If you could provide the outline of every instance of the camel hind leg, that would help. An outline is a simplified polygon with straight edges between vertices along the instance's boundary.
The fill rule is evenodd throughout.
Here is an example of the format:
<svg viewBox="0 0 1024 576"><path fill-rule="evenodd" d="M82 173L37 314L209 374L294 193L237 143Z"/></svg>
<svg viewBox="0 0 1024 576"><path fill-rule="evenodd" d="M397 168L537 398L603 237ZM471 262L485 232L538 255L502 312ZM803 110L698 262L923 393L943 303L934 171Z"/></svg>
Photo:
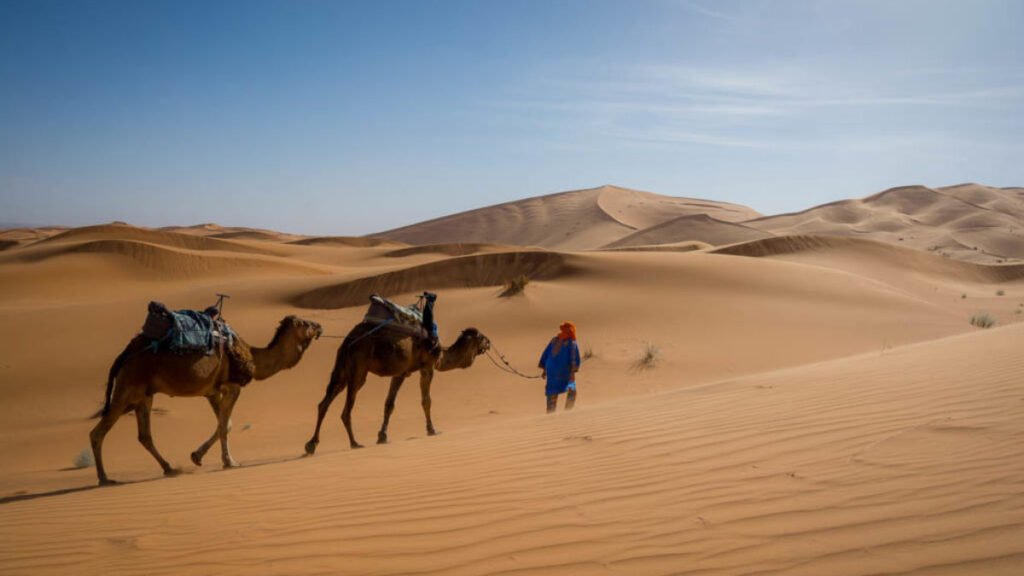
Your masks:
<svg viewBox="0 0 1024 576"><path fill-rule="evenodd" d="M346 402L341 417L350 441L350 447L354 449L364 447L355 440L351 422L351 415L355 402L357 394L365 382L368 373L364 370L355 374L350 383L347 390Z"/></svg>
<svg viewBox="0 0 1024 576"><path fill-rule="evenodd" d="M324 397L318 405L318 415L314 433L312 437L305 445L305 451L306 455L313 455L318 447L321 428L323 421L330 406L339 393L347 387L347 379L343 373L339 370L334 370L329 381Z"/></svg>
<svg viewBox="0 0 1024 576"><path fill-rule="evenodd" d="M176 475L179 472L171 466L159 453L153 441L151 431L151 413L153 397L147 395L143 400L139 402L135 409L138 428L138 440L146 449L158 462L166 476Z"/></svg>
<svg viewBox="0 0 1024 576"><path fill-rule="evenodd" d="M107 434L121 416L129 409L131 402L125 386L118 386L114 388L110 402L107 406L106 412L90 433L90 441L99 483L102 486L116 483L108 478L105 472L102 453L102 445Z"/></svg>

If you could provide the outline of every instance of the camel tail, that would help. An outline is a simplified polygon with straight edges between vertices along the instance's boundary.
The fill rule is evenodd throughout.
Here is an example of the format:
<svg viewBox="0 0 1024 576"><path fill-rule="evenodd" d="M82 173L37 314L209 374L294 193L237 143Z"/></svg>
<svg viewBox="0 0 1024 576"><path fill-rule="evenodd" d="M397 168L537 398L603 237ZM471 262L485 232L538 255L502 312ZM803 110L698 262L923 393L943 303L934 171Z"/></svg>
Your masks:
<svg viewBox="0 0 1024 576"><path fill-rule="evenodd" d="M125 361L128 357L132 348L130 343L119 355L115 360L110 369L106 386L104 404L101 410L94 414L92 418L99 418L107 415L109 411L111 403L113 390L116 377Z"/></svg>

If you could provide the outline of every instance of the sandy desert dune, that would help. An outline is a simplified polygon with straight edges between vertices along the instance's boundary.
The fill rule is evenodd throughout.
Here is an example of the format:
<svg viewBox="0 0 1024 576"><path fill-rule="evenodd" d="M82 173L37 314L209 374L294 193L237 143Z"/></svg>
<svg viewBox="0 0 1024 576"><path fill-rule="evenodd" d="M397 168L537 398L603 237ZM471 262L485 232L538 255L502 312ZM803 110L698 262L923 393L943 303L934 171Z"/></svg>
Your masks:
<svg viewBox="0 0 1024 576"><path fill-rule="evenodd" d="M605 187L530 199L363 238L317 238L213 225L153 230L118 224L66 230L4 231L0 238L16 243L0 253L0 572L7 574L1024 574L1024 396L1024 264L1021 260L1021 192L972 185L938 189L908 188L786 216L764 217L743 207ZM320 322L327 336L315 342L297 367L245 388L233 415L232 451L243 467L222 471L215 457L196 468L187 456L216 426L205 400L157 396L153 436L161 451L184 474L167 479L136 439L135 419L126 414L108 436L104 452L108 474L123 485L98 489L94 469L73 465L87 443L110 363L140 327L150 299L178 308L203 308L220 292L230 293L224 316L249 343L262 347L287 313ZM530 375L544 345L565 318L578 324L584 360L577 410L545 416L542 383L502 372L483 356L470 368L435 375L432 416L442 435L426 437L415 377L403 387L390 428L391 444L351 451L339 419L340 400L331 407L316 456L302 457L340 339L364 315L368 293L377 292L408 304L423 289L437 291L441 341L447 345L468 325L482 330L513 365ZM372 376L359 396L352 423L358 437L369 445L380 423L387 381ZM505 283L522 274L531 280L521 295L501 298ZM996 326L982 331L967 320L985 313Z"/></svg>

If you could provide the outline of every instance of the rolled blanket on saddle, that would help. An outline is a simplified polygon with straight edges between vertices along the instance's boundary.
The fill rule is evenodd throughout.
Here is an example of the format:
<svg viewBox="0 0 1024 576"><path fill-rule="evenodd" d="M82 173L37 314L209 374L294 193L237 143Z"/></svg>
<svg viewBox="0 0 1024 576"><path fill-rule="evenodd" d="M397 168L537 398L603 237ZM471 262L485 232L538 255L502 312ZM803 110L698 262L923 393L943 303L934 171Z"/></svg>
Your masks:
<svg viewBox="0 0 1024 576"><path fill-rule="evenodd" d="M370 296L370 304L367 312L362 323L376 325L386 324L386 330L406 333L422 339L427 339L429 335L424 326L423 312L417 305L403 306L374 294Z"/></svg>

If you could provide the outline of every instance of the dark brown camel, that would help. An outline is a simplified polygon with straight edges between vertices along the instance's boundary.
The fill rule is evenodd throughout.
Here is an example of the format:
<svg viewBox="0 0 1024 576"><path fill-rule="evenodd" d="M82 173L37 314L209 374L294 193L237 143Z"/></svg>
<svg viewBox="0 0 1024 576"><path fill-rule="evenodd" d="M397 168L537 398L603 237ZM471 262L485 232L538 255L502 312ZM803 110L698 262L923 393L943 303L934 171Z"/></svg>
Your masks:
<svg viewBox="0 0 1024 576"><path fill-rule="evenodd" d="M207 398L218 420L217 431L190 456L198 466L207 451L218 438L222 448L222 461L225 468L237 466L229 451L227 439L231 413L244 383L231 382L230 363L225 352L221 351L208 355L198 352L181 354L168 351L153 352L146 349L148 341L141 336L136 336L114 362L109 372L105 402L100 421L91 432L90 437L100 486L113 483L105 474L102 456L102 445L105 436L123 413L135 410L138 426L138 439L157 461L167 476L178 473L158 452L153 442L150 429L150 416L154 394L163 393L172 396L203 396ZM264 380L282 370L291 368L299 362L310 343L322 334L320 324L288 315L281 322L267 348L251 348L239 338L237 346L250 355L255 369L251 376L256 380Z"/></svg>
<svg viewBox="0 0 1024 576"><path fill-rule="evenodd" d="M376 324L360 323L350 331L338 350L335 363L325 396L319 404L315 432L305 446L306 455L313 455L318 445L322 422L330 405L339 393L347 389L346 401L341 417L353 449L362 447L354 438L351 423L351 413L358 393L366 380L368 373L391 378L390 389L385 403L384 420L378 435L378 444L386 443L388 425L399 389L406 378L418 371L420 375L421 398L428 436L437 434L431 419L430 387L435 369L439 371L468 368L478 355L485 353L490 347L490 341L475 328L466 328L451 347L442 350L440 346L432 347L429 340L389 328L374 331Z"/></svg>

